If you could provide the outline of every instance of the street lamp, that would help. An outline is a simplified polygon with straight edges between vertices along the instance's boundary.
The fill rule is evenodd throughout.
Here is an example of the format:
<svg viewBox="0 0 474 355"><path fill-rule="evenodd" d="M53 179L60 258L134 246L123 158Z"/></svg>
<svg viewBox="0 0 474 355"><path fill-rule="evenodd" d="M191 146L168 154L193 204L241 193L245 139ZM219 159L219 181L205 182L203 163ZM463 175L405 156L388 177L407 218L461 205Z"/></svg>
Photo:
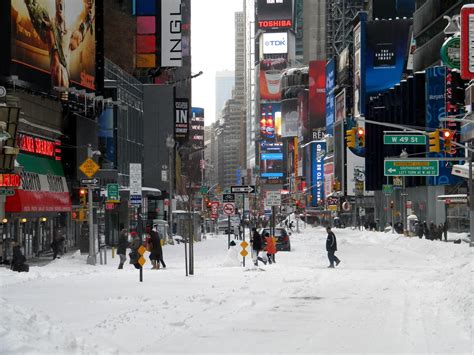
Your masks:
<svg viewBox="0 0 474 355"><path fill-rule="evenodd" d="M89 235L89 254L87 260L87 264L96 265L96 258L95 237L93 225L93 190L91 185L88 189L88 213ZM101 152L98 150L93 150L90 143L87 148L87 154L88 158L92 158L94 156L100 156Z"/></svg>
<svg viewBox="0 0 474 355"><path fill-rule="evenodd" d="M402 176L402 190L401 194L402 210L401 208L402 214L402 224L404 232L405 235L407 230L406 226L407 222L406 209L406 194L407 196L405 189L405 176ZM408 158L408 154L405 148L403 148L401 153L400 154L400 158L404 159ZM392 226L392 231L394 227L395 226Z"/></svg>
<svg viewBox="0 0 474 355"><path fill-rule="evenodd" d="M166 138L166 145L169 151L169 195L168 214L168 218L169 228L171 232L172 235L173 233L172 209L173 189L173 185L174 165L173 158L174 154L175 142L174 138L170 135Z"/></svg>

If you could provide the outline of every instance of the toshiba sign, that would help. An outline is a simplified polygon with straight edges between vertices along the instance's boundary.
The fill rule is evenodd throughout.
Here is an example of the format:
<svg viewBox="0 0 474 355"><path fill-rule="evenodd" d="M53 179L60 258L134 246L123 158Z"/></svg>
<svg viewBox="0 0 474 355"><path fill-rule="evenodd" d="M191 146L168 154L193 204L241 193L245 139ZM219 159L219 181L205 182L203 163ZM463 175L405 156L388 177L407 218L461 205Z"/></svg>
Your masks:
<svg viewBox="0 0 474 355"><path fill-rule="evenodd" d="M257 3L256 16L258 28L265 29L292 28L293 26L293 6L294 8L293 0L258 0Z"/></svg>
<svg viewBox="0 0 474 355"><path fill-rule="evenodd" d="M286 32L280 32L278 33L263 33L262 48L263 46L263 54L286 54L288 51L288 36Z"/></svg>

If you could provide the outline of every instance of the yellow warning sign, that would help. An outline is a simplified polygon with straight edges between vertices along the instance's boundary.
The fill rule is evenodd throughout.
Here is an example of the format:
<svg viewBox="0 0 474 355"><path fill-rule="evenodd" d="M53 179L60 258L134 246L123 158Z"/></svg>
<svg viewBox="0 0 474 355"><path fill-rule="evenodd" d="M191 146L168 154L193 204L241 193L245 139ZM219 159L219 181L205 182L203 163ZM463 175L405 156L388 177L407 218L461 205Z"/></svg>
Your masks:
<svg viewBox="0 0 474 355"><path fill-rule="evenodd" d="M90 178L96 174L100 167L95 161L90 158L88 158L81 164L79 168L84 174L85 175Z"/></svg>
<svg viewBox="0 0 474 355"><path fill-rule="evenodd" d="M248 255L248 253L245 249L241 251L240 254L244 257Z"/></svg>
<svg viewBox="0 0 474 355"><path fill-rule="evenodd" d="M240 243L241 247L244 249L249 245L246 241L244 241Z"/></svg>
<svg viewBox="0 0 474 355"><path fill-rule="evenodd" d="M145 253L146 249L143 245L139 247L138 252L141 256L142 255Z"/></svg>
<svg viewBox="0 0 474 355"><path fill-rule="evenodd" d="M142 256L138 259L138 263L142 266L146 263L146 261L144 257Z"/></svg>

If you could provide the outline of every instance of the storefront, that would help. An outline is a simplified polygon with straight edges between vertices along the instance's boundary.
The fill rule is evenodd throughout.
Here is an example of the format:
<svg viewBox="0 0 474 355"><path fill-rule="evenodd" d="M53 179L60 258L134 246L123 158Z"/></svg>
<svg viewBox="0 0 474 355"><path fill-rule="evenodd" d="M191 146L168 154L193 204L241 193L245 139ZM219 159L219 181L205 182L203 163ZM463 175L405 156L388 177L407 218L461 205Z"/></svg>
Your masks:
<svg viewBox="0 0 474 355"><path fill-rule="evenodd" d="M61 162L55 153L57 143L53 141L21 134L19 140L20 153L17 157L15 164L15 172L20 175L21 181L19 188L15 190L15 195L7 197L5 206L6 216L1 225L2 245L1 252L4 260L8 260L11 252L9 242L14 239L19 242L27 258L41 255L50 251L50 246L55 233L61 233L66 239L65 247L75 246L75 241L68 237L71 223L70 221L71 203L69 191Z"/></svg>

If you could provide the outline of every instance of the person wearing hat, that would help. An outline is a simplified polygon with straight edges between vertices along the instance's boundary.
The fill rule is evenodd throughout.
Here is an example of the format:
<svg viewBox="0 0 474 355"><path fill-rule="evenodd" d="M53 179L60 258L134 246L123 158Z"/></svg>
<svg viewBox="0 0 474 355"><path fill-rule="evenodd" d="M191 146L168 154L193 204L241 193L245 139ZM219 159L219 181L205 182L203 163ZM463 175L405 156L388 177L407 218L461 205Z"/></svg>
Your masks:
<svg viewBox="0 0 474 355"><path fill-rule="evenodd" d="M146 230L150 237L149 243L150 247L150 259L153 265L152 269L160 269L160 262L164 268L166 268L166 265L163 260L163 253L161 244L161 240L158 233L153 229L151 225L146 226Z"/></svg>
<svg viewBox="0 0 474 355"><path fill-rule="evenodd" d="M336 266L339 265L340 261L335 255L335 251L337 251L337 242L335 234L332 232L330 227L328 226L326 229L328 234L326 242L326 248L328 255L328 257L330 264L327 268L334 268L334 261L336 264Z"/></svg>
<svg viewBox="0 0 474 355"><path fill-rule="evenodd" d="M131 234L132 240L130 244L130 247L131 251L129 254L130 260L130 264L132 264L138 269L141 267L139 263L138 264L138 260L140 256L138 252L138 250L142 244L141 238L140 237L136 231L132 231Z"/></svg>

